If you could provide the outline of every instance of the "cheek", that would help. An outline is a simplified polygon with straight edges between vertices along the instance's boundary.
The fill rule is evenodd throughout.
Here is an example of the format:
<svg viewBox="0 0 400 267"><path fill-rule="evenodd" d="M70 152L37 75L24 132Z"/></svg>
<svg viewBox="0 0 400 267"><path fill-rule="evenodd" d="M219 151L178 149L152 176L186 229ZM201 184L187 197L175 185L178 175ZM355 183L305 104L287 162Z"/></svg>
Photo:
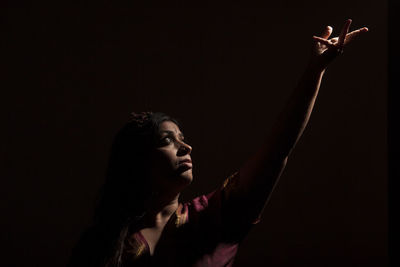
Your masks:
<svg viewBox="0 0 400 267"><path fill-rule="evenodd" d="M177 167L176 157L173 150L169 149L160 149L156 151L154 159L154 167L157 167L163 169L169 169Z"/></svg>

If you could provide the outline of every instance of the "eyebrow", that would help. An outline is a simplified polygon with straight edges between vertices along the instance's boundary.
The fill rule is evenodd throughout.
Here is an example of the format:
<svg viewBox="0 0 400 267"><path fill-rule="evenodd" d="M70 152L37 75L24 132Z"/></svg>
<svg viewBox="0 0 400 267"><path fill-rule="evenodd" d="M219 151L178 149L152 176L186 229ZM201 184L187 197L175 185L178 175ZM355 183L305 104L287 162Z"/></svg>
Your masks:
<svg viewBox="0 0 400 267"><path fill-rule="evenodd" d="M167 130L162 130L164 131L160 131L160 133L165 133L174 135L175 133L175 132ZM184 138L184 136L182 132L181 131L178 135L182 138Z"/></svg>

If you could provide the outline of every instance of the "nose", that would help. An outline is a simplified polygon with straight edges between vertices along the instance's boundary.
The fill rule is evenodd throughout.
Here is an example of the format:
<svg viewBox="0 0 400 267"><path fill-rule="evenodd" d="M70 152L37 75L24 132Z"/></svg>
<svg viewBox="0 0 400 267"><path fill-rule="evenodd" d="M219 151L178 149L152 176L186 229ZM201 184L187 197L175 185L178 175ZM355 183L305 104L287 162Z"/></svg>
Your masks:
<svg viewBox="0 0 400 267"><path fill-rule="evenodd" d="M192 148L191 146L183 142L181 142L179 147L178 152L179 156L189 154L191 154Z"/></svg>

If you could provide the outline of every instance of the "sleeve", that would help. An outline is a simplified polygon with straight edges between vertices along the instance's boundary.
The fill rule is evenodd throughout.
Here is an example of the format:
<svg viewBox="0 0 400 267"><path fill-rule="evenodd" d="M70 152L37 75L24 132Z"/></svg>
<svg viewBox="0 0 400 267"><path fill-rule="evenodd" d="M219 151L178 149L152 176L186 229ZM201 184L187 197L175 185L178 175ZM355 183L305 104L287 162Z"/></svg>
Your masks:
<svg viewBox="0 0 400 267"><path fill-rule="evenodd" d="M238 190L238 180L240 176L240 172L236 171L230 176L224 180L220 190L221 198L221 222L227 234L232 236L237 239L243 239L244 237L253 226L259 223L261 219L261 215L257 208L253 206L241 198L236 197L241 194L237 194Z"/></svg>
<svg viewBox="0 0 400 267"><path fill-rule="evenodd" d="M208 232L205 234L212 233L219 236L219 238L230 243L237 243L241 241L249 231L253 225L257 224L260 220L259 216L253 219L252 212L246 212L253 209L250 207L244 207L243 202L235 197L235 193L239 172L236 172L225 179L221 186L207 195L203 195L192 200L191 205L190 217L189 221L190 221L199 228L195 230L202 233Z"/></svg>

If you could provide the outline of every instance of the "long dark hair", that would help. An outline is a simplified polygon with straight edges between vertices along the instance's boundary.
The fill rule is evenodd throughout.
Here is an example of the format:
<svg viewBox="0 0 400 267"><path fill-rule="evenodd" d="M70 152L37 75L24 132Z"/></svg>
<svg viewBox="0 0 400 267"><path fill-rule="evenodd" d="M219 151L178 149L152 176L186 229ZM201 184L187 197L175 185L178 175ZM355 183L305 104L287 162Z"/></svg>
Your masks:
<svg viewBox="0 0 400 267"><path fill-rule="evenodd" d="M161 112L144 112L140 113L133 113L130 120L115 136L111 150L105 182L102 189L101 196L97 205L92 227L85 231L77 245L74 249L68 266L96 266L118 267L122 266L122 256L126 239L129 234L138 230L140 220L145 215L147 206L152 196L151 182L148 176L149 170L149 152L154 148L156 135L162 122L171 121L178 125L177 120Z"/></svg>

